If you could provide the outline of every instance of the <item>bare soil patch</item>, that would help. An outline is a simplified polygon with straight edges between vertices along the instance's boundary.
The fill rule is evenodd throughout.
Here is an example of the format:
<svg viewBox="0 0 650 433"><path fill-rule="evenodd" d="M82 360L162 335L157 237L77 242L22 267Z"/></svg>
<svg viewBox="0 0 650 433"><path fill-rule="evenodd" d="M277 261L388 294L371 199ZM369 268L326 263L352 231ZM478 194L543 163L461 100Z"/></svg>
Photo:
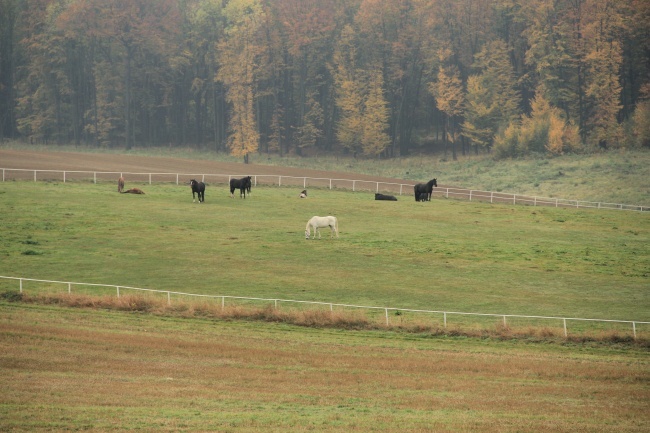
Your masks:
<svg viewBox="0 0 650 433"><path fill-rule="evenodd" d="M73 152L45 151L35 151L0 149L0 168L43 170L93 171L118 172L162 173L211 174L256 175L273 175L321 178L353 179L380 182L409 183L403 180L387 178L358 174L266 165L197 160L171 157L155 157L128 155Z"/></svg>

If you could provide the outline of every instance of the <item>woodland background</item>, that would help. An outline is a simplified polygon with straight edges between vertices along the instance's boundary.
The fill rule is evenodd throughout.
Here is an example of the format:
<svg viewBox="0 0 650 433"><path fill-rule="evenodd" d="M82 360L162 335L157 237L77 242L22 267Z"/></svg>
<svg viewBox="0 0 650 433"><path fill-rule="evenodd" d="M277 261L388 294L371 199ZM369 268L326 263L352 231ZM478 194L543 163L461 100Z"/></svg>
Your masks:
<svg viewBox="0 0 650 433"><path fill-rule="evenodd" d="M588 152L596 149L650 147L650 1L641 0L0 0L0 138L40 143L110 147L189 146L227 152L245 159L253 152L307 155L321 152L383 158L444 149L456 158L458 153L492 153L497 157Z"/></svg>

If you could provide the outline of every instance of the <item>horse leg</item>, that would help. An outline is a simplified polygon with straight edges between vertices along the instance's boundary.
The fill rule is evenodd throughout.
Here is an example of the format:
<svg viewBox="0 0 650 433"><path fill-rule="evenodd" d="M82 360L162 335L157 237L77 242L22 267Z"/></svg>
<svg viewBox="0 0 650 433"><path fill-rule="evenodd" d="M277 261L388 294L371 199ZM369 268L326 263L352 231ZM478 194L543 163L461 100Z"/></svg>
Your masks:
<svg viewBox="0 0 650 433"><path fill-rule="evenodd" d="M193 201L194 204L195 202L195 195L194 191L192 191Z"/></svg>

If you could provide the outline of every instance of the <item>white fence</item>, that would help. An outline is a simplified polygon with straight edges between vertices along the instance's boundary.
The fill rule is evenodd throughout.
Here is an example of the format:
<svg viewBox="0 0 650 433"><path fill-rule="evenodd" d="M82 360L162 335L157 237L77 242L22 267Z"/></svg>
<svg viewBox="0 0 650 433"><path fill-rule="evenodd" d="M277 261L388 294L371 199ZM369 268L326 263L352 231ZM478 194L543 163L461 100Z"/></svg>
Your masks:
<svg viewBox="0 0 650 433"><path fill-rule="evenodd" d="M448 316L464 316L487 317L502 319L504 327L508 325L508 319L518 318L523 319L536 319L562 323L565 338L568 336L568 321L600 323L614 323L630 325L635 341L637 337L637 325L648 325L650 322L642 321L595 319L568 317L524 315L458 312L453 311L409 309L392 307L365 306L327 302L293 300L272 298L243 297L223 295L206 295L160 290L117 285L56 281L4 276L0 276L0 279L14 280L19 282L19 290L22 294L24 282L33 282L66 285L68 294L72 293L73 286L80 286L108 288L115 291L118 298L126 290L161 294L166 296L168 305L172 303L172 295L221 300L221 308L225 308L226 300L245 300L272 303L276 309L283 303L306 304L326 307L331 311L336 307L381 311L385 317L386 325L390 325L390 319L389 312L402 313L422 313L442 316L444 327L448 327Z"/></svg>
<svg viewBox="0 0 650 433"><path fill-rule="evenodd" d="M190 179L195 178L208 183L228 183L231 178L240 178L245 175L221 174L147 173L125 172L71 171L2 168L2 181L15 180L44 180L69 181L92 180L95 184L99 181L116 181L116 177L127 176L129 182L174 182L178 185L188 183ZM433 196L499 203L570 208L585 208L619 210L650 211L650 206L646 206L540 197L507 193L447 187L436 187L433 192ZM261 185L298 186L304 189L310 187L349 189L353 191L391 192L401 195L412 195L414 183L395 183L364 180L304 177L273 175L252 175L254 186Z"/></svg>

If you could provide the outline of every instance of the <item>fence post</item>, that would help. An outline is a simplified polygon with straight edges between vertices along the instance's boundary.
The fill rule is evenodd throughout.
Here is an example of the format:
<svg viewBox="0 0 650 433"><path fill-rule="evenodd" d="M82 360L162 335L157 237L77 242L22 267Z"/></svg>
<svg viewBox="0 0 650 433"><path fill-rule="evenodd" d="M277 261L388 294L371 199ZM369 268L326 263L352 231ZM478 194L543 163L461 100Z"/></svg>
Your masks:
<svg viewBox="0 0 650 433"><path fill-rule="evenodd" d="M179 175L177 172L176 177L176 185L179 185Z"/></svg>
<svg viewBox="0 0 650 433"><path fill-rule="evenodd" d="M377 182L377 185L376 192L379 192L379 182Z"/></svg>
<svg viewBox="0 0 650 433"><path fill-rule="evenodd" d="M636 330L635 322L633 320L632 324L633 330L633 335L635 340L637 339Z"/></svg>
<svg viewBox="0 0 650 433"><path fill-rule="evenodd" d="M19 280L19 288L21 295L23 292L23 280L21 277Z"/></svg>
<svg viewBox="0 0 650 433"><path fill-rule="evenodd" d="M3 167L2 174L2 181L5 182L5 170Z"/></svg>
<svg viewBox="0 0 650 433"><path fill-rule="evenodd" d="M303 188L306 189L306 177L304 177L303 182Z"/></svg>
<svg viewBox="0 0 650 433"><path fill-rule="evenodd" d="M71 294L71 284L72 283L68 282L68 294Z"/></svg>
<svg viewBox="0 0 650 433"><path fill-rule="evenodd" d="M332 190L332 180L330 177L329 182L329 189Z"/></svg>
<svg viewBox="0 0 650 433"><path fill-rule="evenodd" d="M280 174L279 179L278 186L281 186L281 180L282 176Z"/></svg>
<svg viewBox="0 0 650 433"><path fill-rule="evenodd" d="M167 295L168 306L169 305L171 305L171 300L170 293L168 290Z"/></svg>
<svg viewBox="0 0 650 433"><path fill-rule="evenodd" d="M356 180L351 181L353 182L353 186L352 184L353 188L353 192L355 192L355 188Z"/></svg>
<svg viewBox="0 0 650 433"><path fill-rule="evenodd" d="M388 327L389 323L388 308L386 308L385 311L386 324Z"/></svg>
<svg viewBox="0 0 650 433"><path fill-rule="evenodd" d="M447 326L447 313L445 312L444 311L443 316L444 328L448 327Z"/></svg>
<svg viewBox="0 0 650 433"><path fill-rule="evenodd" d="M566 318L563 318L564 334L566 339L567 335L568 337L567 329Z"/></svg>
<svg viewBox="0 0 650 433"><path fill-rule="evenodd" d="M96 172L93 172L94 176L94 184L98 183L97 182L97 179Z"/></svg>
<svg viewBox="0 0 650 433"><path fill-rule="evenodd" d="M507 325L506 321L506 317L504 314L503 319L503 324L505 328Z"/></svg>
<svg viewBox="0 0 650 433"><path fill-rule="evenodd" d="M34 170L34 182L38 181L37 180L37 170Z"/></svg>
<svg viewBox="0 0 650 433"><path fill-rule="evenodd" d="M492 191L491 190L490 203L493 203L494 192Z"/></svg>
<svg viewBox="0 0 650 433"><path fill-rule="evenodd" d="M118 286L116 286L117 292L117 298L120 298L120 287Z"/></svg>
<svg viewBox="0 0 650 433"><path fill-rule="evenodd" d="M276 298L274 301L274 309L277 310L278 306L278 301Z"/></svg>
<svg viewBox="0 0 650 433"><path fill-rule="evenodd" d="M473 200L472 199L472 190L470 190L469 195L469 201Z"/></svg>
<svg viewBox="0 0 650 433"><path fill-rule="evenodd" d="M225 296L222 296L222 311L225 307Z"/></svg>

